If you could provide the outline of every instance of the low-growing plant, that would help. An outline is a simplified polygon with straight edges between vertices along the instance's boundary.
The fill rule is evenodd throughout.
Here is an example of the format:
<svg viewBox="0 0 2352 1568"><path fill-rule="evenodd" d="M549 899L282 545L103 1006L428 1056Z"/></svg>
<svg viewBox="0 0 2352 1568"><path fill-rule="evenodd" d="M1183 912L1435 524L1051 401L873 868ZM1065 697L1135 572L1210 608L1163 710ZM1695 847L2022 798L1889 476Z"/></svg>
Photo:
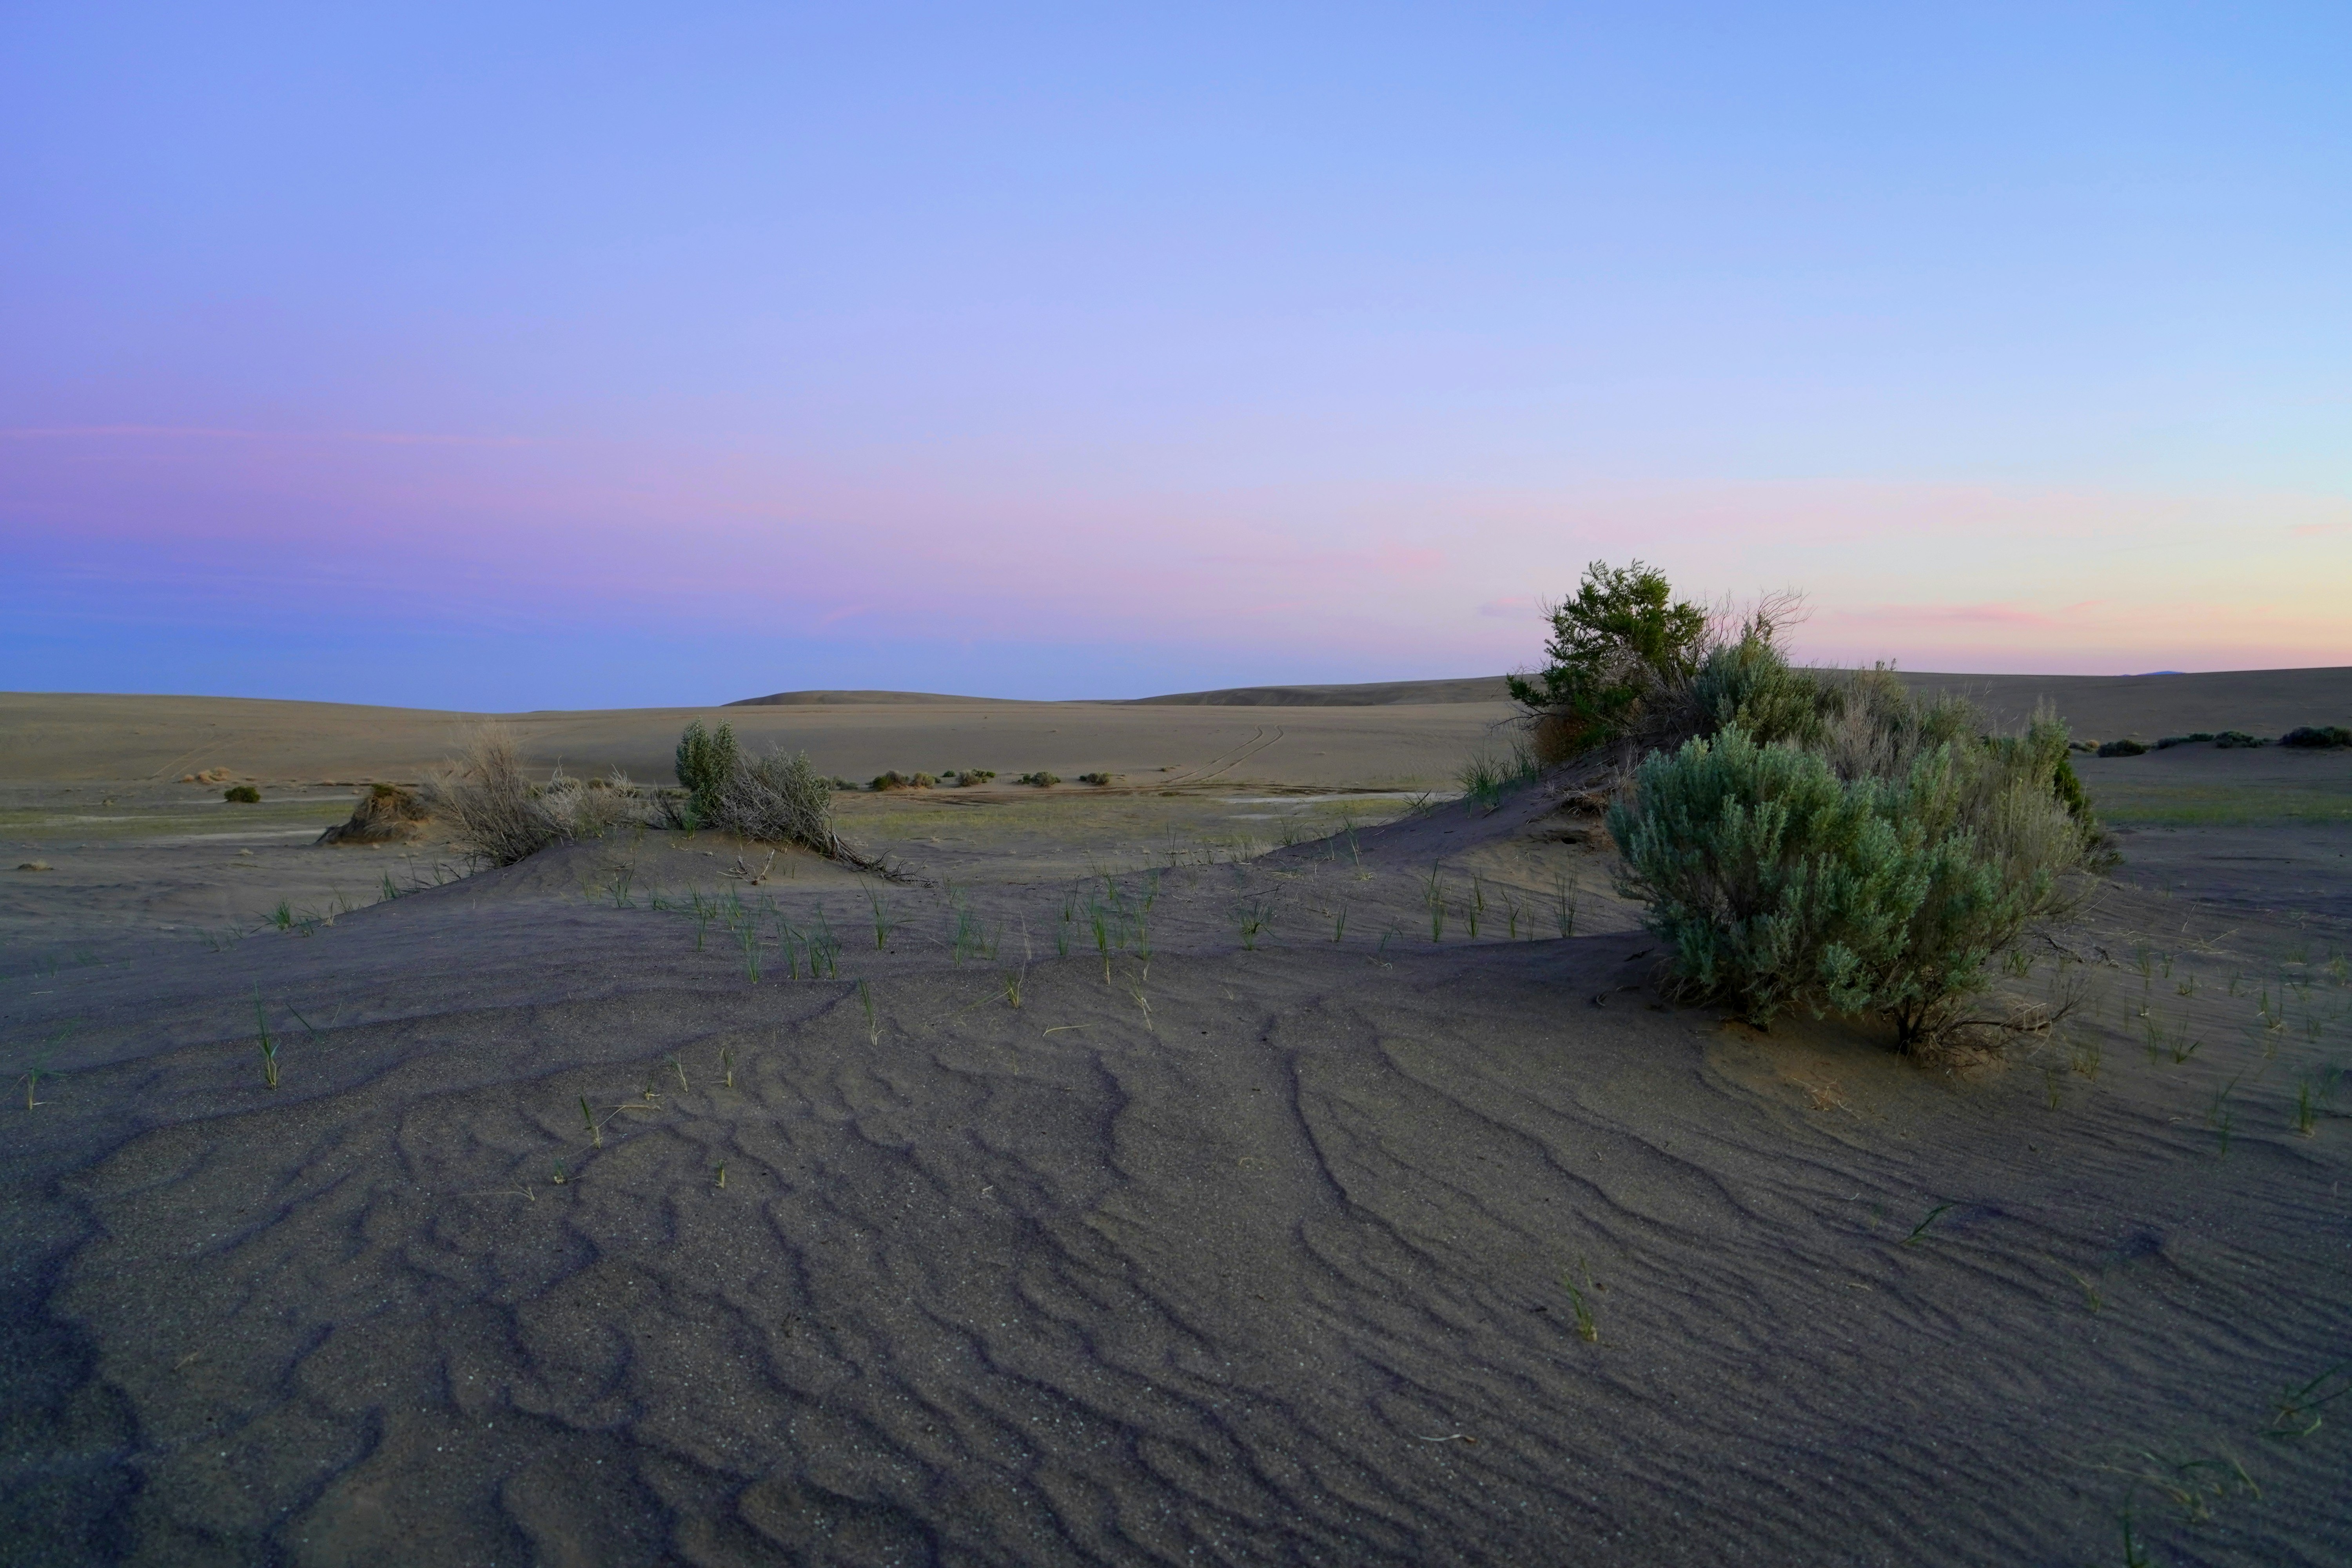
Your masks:
<svg viewBox="0 0 2352 1568"><path fill-rule="evenodd" d="M1590 1343L1598 1343L1597 1321L1590 1300L1589 1292L1595 1289L1584 1259L1580 1258L1576 1275L1563 1268L1559 1278L1563 1289L1569 1296L1576 1331L1580 1338ZM1582 1284L1579 1283L1578 1275L1582 1275Z"/></svg>
<svg viewBox="0 0 2352 1568"><path fill-rule="evenodd" d="M1077 782L1093 786L1106 786L1114 783L1117 775L1103 772L1091 772L1078 775Z"/></svg>
<svg viewBox="0 0 2352 1568"><path fill-rule="evenodd" d="M1500 752L1484 744L1466 759L1457 775L1465 805L1489 814L1499 807L1507 793L1541 776L1542 769L1530 739L1519 733Z"/></svg>
<svg viewBox="0 0 2352 1568"><path fill-rule="evenodd" d="M2218 1134L2220 1157L2227 1159L2235 1120L2234 1109L2231 1103L2231 1097L2240 1080L2233 1077L2216 1094L2208 1110L2208 1122Z"/></svg>
<svg viewBox="0 0 2352 1568"><path fill-rule="evenodd" d="M975 787L997 777L995 771L982 769L965 769L951 774L957 787Z"/></svg>
<svg viewBox="0 0 2352 1568"><path fill-rule="evenodd" d="M258 804L262 798L257 787L247 784L237 784L226 789L223 795L225 802L234 804Z"/></svg>
<svg viewBox="0 0 2352 1568"><path fill-rule="evenodd" d="M258 1044L263 1064L265 1086L273 1090L279 1086L280 1075L278 1055L278 1045L268 1025L265 1006L257 985L254 998Z"/></svg>
<svg viewBox="0 0 2352 1568"><path fill-rule="evenodd" d="M2150 750L2147 745L2137 740L2128 738L2120 738L2102 742L2096 749L2096 756L2105 758L2143 755Z"/></svg>
<svg viewBox="0 0 2352 1568"><path fill-rule="evenodd" d="M1058 776L1043 770L1019 775L1015 783L1039 788L1051 788L1062 782Z"/></svg>
<svg viewBox="0 0 2352 1568"><path fill-rule="evenodd" d="M2160 738L2156 743L2156 750L2163 750L2184 744L2213 742L2216 736L2212 731L2197 731L2182 735Z"/></svg>
<svg viewBox="0 0 2352 1568"><path fill-rule="evenodd" d="M2242 731L2230 730L2217 733L2212 741L2216 749L2251 749L2259 748L2268 744L2267 741Z"/></svg>
<svg viewBox="0 0 2352 1568"><path fill-rule="evenodd" d="M2305 1384L2284 1389L2274 1399L2274 1414L2264 1436L2279 1438L2296 1439L2312 1436L2325 1425L2318 1409L2352 1391L2352 1360L2330 1367Z"/></svg>
<svg viewBox="0 0 2352 1568"><path fill-rule="evenodd" d="M2338 726L2299 726L2280 736L2277 744L2286 747L2317 749L2352 747L2352 728Z"/></svg>

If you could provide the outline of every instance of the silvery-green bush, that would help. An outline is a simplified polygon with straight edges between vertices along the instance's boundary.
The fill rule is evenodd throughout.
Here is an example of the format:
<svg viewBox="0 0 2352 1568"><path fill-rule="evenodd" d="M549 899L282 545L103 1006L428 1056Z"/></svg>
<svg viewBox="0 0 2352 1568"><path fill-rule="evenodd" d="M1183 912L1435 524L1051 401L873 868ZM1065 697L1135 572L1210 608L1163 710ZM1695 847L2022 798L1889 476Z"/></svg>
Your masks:
<svg viewBox="0 0 2352 1568"><path fill-rule="evenodd" d="M1966 732L1952 704L1918 705L1867 680L1821 708L1818 721L1790 726L1803 738L1759 743L1737 723L1644 759L1609 822L1623 858L1623 889L1648 904L1647 925L1670 945L1669 970L1685 994L1729 1000L1759 1025L1790 1008L1885 1018L1906 1049L1934 1041L1949 1029L1984 982L1990 961L2065 900L2065 874L2083 867L2095 849L2095 829L2061 795L2066 731L2043 715L2022 735L1994 739ZM1777 711L1792 715L1796 706L1770 677Z"/></svg>

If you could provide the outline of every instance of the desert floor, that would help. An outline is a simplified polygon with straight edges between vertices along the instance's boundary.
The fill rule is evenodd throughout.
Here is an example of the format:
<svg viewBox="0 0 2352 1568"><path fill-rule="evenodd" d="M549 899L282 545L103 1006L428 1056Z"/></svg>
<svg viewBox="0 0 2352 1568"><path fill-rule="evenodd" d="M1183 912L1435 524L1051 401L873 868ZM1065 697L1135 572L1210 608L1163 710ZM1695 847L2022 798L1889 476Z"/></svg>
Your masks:
<svg viewBox="0 0 2352 1568"><path fill-rule="evenodd" d="M720 717L845 775L966 766L1120 773L1118 785L844 796L843 825L896 879L701 837L648 831L470 876L446 845L373 850L314 845L366 779L419 777L467 716L193 700L0 697L0 1562L32 1563L2343 1563L2351 1546L2352 1338L2352 754L2179 748L2078 764L2125 856L2081 911L2005 970L1990 1011L2080 992L2080 1010L1995 1058L1922 1068L1866 1030L1798 1017L1766 1033L1657 994L1654 946L1611 886L1607 837L1538 784L1491 811L1433 797L1510 710L1491 701L1328 706L884 703L519 717L539 764L658 776L685 719ZM2081 734L2229 728L2213 708L2148 709L2143 683L2062 698ZM2352 679L2280 696L2244 683L2242 728L2347 721ZM213 767L263 784L259 806L174 778Z"/></svg>

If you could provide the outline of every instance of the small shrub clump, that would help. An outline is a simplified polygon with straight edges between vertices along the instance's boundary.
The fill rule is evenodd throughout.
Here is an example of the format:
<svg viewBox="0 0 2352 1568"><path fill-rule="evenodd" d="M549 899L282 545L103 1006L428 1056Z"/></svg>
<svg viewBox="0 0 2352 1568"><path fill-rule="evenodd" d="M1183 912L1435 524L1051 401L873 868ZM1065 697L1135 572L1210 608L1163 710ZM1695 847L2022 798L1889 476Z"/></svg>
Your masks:
<svg viewBox="0 0 2352 1568"><path fill-rule="evenodd" d="M572 778L557 766L543 785L529 779L517 745L509 732L493 724L478 730L439 773L425 782L405 806L374 790L364 805L403 816L416 808L447 824L455 837L477 858L493 866L508 866L556 845L604 836L626 826L651 826L656 807L617 769L598 782Z"/></svg>
<svg viewBox="0 0 2352 1568"><path fill-rule="evenodd" d="M1095 786L1107 786L1114 783L1118 775L1101 772L1092 772L1078 775L1078 783Z"/></svg>
<svg viewBox="0 0 2352 1568"><path fill-rule="evenodd" d="M1498 808L1507 792L1538 777L1543 770L1535 748L1525 736L1515 737L1507 750L1499 753L1483 745L1467 759L1457 774L1465 802L1471 807L1489 812Z"/></svg>
<svg viewBox="0 0 2352 1568"><path fill-rule="evenodd" d="M2143 755L2151 749L2143 742L2128 738L2122 738L2103 742L2097 747L2095 754L2103 758Z"/></svg>
<svg viewBox="0 0 2352 1568"><path fill-rule="evenodd" d="M805 752L786 753L779 748L757 759L738 758L731 771L714 791L707 815L698 817L699 826L759 842L798 845L833 858L857 860L842 843L834 826L831 781L816 773Z"/></svg>
<svg viewBox="0 0 2352 1568"><path fill-rule="evenodd" d="M2212 742L2216 738L2213 731L2198 731L2181 735L2160 738L2156 743L2156 750L2163 750L2184 744Z"/></svg>
<svg viewBox="0 0 2352 1568"><path fill-rule="evenodd" d="M2216 749L2251 749L2262 747L2269 743L2266 740L2242 731L2229 730L2218 733L2212 738Z"/></svg>
<svg viewBox="0 0 2352 1568"><path fill-rule="evenodd" d="M916 788L928 788L936 787L939 782L937 777L928 773L917 772L908 781L909 786Z"/></svg>
<svg viewBox="0 0 2352 1568"><path fill-rule="evenodd" d="M225 802L234 804L258 804L262 798L257 787L247 784L232 785L224 791L223 797Z"/></svg>
<svg viewBox="0 0 2352 1568"><path fill-rule="evenodd" d="M965 769L950 774L957 787L975 787L994 779L997 775L994 771L982 769Z"/></svg>
<svg viewBox="0 0 2352 1568"><path fill-rule="evenodd" d="M1019 775L1015 782L1021 784L1042 788L1050 788L1063 782L1057 775L1043 770Z"/></svg>
<svg viewBox="0 0 2352 1568"><path fill-rule="evenodd" d="M1675 597L1663 574L1637 561L1623 569L1591 563L1577 594L1551 609L1552 637L1546 648L1547 665L1538 675L1508 677L1509 692L1528 712L1534 761L1539 768L1613 746L1620 773L1628 772L1642 754L1737 724L1761 742L1813 735L1832 715L1836 696L1780 656L1778 634L1801 612L1801 599L1789 593L1765 595L1744 618Z"/></svg>
<svg viewBox="0 0 2352 1568"><path fill-rule="evenodd" d="M2280 736L2277 744L2289 747L2317 749L2352 747L2352 728L2335 726L2299 726Z"/></svg>

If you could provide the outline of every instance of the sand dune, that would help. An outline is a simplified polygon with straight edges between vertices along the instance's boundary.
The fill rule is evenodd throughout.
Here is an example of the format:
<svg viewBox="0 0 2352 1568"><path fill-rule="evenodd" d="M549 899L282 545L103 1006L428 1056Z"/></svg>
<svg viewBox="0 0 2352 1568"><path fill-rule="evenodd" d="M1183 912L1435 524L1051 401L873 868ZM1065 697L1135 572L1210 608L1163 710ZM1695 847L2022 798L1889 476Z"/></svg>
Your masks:
<svg viewBox="0 0 2352 1568"><path fill-rule="evenodd" d="M789 853L746 882L732 845L668 834L577 847L456 881L434 857L310 846L332 790L232 809L170 785L57 782L74 741L142 767L188 736L186 713L121 700L113 721L11 746L10 847L50 870L0 873L0 1037L37 1106L2 1110L0 1538L9 1563L2053 1563L2122 1561L2123 1528L2158 1563L2332 1563L2352 1549L2340 1500L2351 1423L2294 1404L2352 1344L2346 1255L2352 1094L2296 1109L2349 1049L2351 756L2185 751L2084 763L2090 788L2136 801L2121 873L2057 943L2080 960L2093 1005L2071 1032L1959 1077L1913 1068L1864 1030L1793 1019L1767 1037L1654 993L1654 946L1610 889L1606 843L1538 790L1492 814L1254 790L850 798L845 825L906 879L887 883ZM334 743L426 755L445 716L255 706L204 715L320 771L362 772ZM1280 742L1346 736L1360 776L1385 746L1436 757L1482 727L1467 704L1283 710ZM1131 705L1088 734L1152 736L1169 763L1202 772L1232 732L1213 709ZM815 706L827 741L926 751L963 712ZM649 749L679 714L551 715L535 745L599 732ZM2201 819L2215 793L2312 813ZM2011 992L2049 994L2053 947Z"/></svg>

